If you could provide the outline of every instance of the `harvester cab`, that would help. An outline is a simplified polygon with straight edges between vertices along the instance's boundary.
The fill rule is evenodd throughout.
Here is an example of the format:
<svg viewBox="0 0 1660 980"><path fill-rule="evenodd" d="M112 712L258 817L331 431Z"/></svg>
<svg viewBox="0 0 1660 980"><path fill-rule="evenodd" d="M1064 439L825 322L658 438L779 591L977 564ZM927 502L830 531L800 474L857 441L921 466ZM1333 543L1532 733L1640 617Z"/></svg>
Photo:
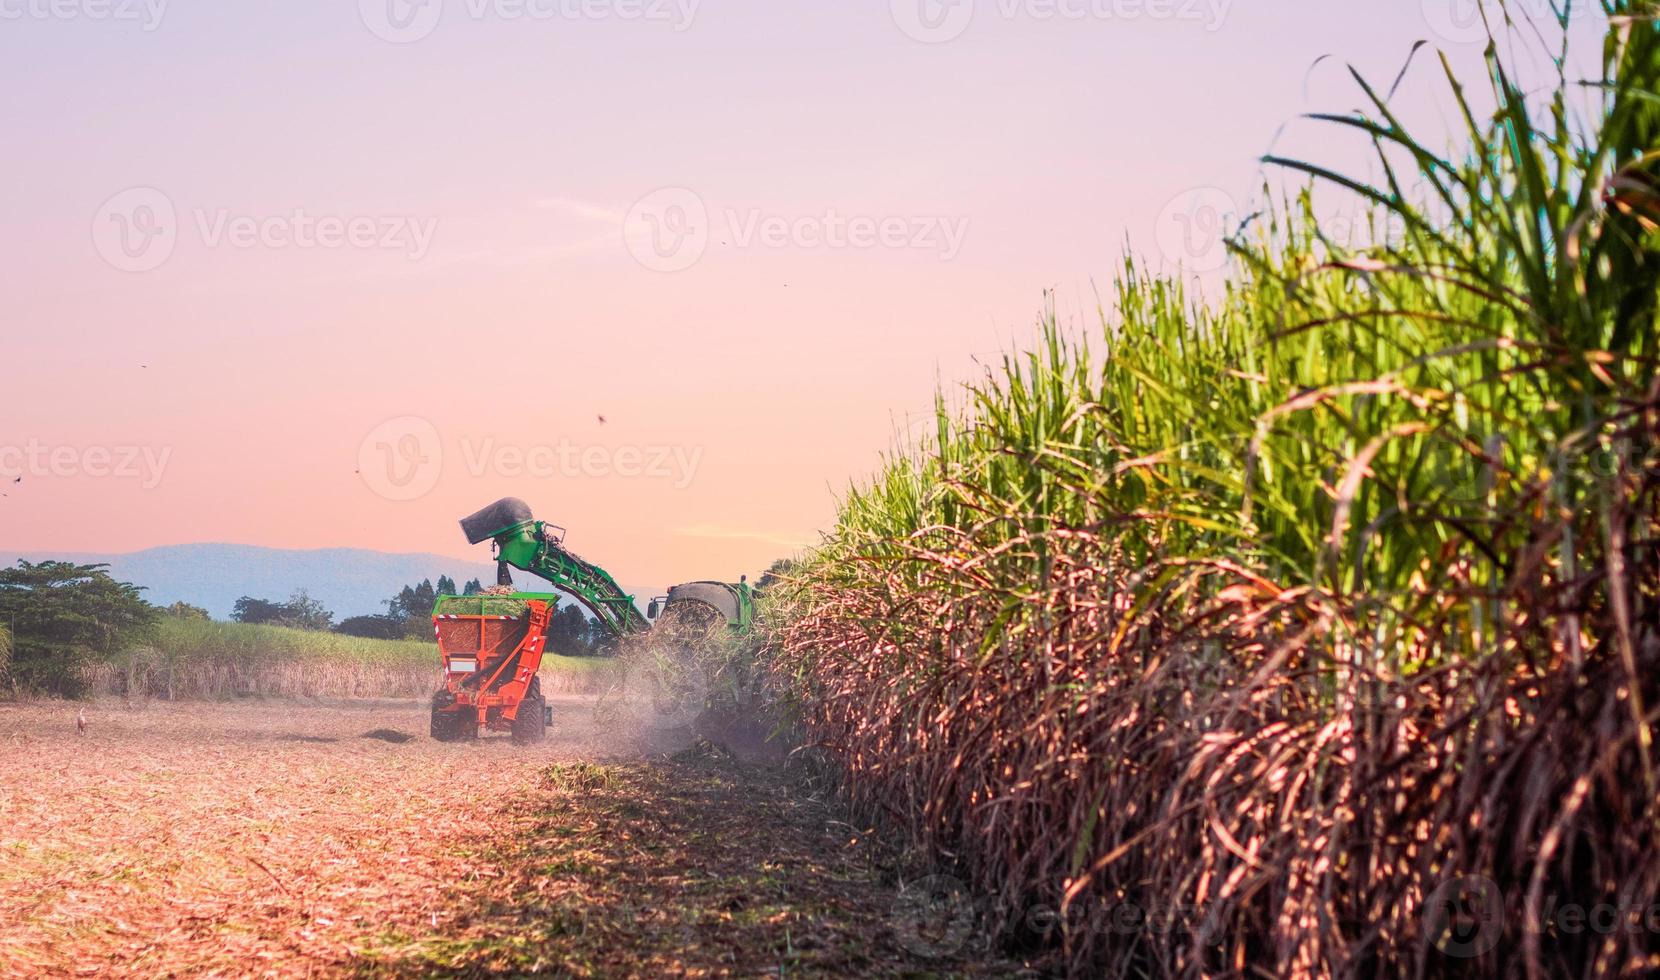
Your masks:
<svg viewBox="0 0 1660 980"><path fill-rule="evenodd" d="M441 741L470 739L485 729L511 732L516 743L542 740L552 717L537 676L546 644L546 628L562 594L572 597L615 637L643 634L669 612L699 624L723 621L730 630L748 631L755 617L754 595L745 579L736 585L712 581L681 584L651 601L645 614L609 573L565 548L566 528L536 520L528 503L507 497L460 521L470 545L490 541L498 564L498 587L481 596L439 596L433 615L443 665L444 685L433 698L431 734ZM511 592L512 568L528 572L550 583L558 593Z"/></svg>

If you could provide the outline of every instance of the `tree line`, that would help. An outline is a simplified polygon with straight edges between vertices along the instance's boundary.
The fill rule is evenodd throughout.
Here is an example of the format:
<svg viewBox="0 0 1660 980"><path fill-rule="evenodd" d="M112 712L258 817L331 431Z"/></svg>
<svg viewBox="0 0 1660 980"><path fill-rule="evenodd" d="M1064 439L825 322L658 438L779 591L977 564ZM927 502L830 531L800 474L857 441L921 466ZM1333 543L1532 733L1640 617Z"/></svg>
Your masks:
<svg viewBox="0 0 1660 980"><path fill-rule="evenodd" d="M430 578L405 587L384 602L385 613L353 616L334 624L332 614L302 588L281 603L244 596L233 607L232 618L236 622L270 624L310 630L322 630L371 639L408 639L433 641L430 616L439 595L479 595L486 589L477 577L460 586L450 577L441 575L435 584ZM608 630L574 603L564 603L556 612L548 624L548 650L568 656L591 656L608 652L612 642Z"/></svg>
<svg viewBox="0 0 1660 980"><path fill-rule="evenodd" d="M84 667L152 638L162 612L140 596L142 588L110 578L102 564L81 565L54 561L35 563L20 561L16 568L0 569L0 681L13 692L33 691L72 697L85 693Z"/></svg>
<svg viewBox="0 0 1660 980"><path fill-rule="evenodd" d="M180 601L162 608L142 598L143 587L111 578L105 564L19 561L16 567L0 569L0 691L32 691L76 698L85 692L84 668L137 646L153 643L164 617L205 622L212 618L207 609ZM233 605L232 621L336 633L372 639L412 639L433 642L430 616L438 595L477 595L486 589L476 577L458 587L453 578L441 576L405 586L384 602L385 613L354 616L335 622L334 612L301 588L282 601L243 596ZM609 654L614 641L607 629L575 602L562 602L549 623L547 649L571 657ZM774 567L760 584L767 585Z"/></svg>
<svg viewBox="0 0 1660 980"><path fill-rule="evenodd" d="M475 595L483 592L485 587L476 577L459 588L452 578L441 574L435 584L430 578L405 587L383 602L387 612L348 617L336 623L332 612L303 589L296 590L287 600L279 601L243 596L234 604L230 619L243 623L283 626L298 629L333 632L370 639L431 639L430 614L439 595Z"/></svg>

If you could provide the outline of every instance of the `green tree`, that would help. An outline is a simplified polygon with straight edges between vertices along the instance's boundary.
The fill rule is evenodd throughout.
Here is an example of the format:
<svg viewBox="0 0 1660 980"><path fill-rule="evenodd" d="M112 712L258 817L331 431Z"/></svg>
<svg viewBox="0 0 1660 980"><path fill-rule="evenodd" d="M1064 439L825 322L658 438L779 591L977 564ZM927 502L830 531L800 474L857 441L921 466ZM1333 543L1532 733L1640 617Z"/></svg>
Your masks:
<svg viewBox="0 0 1660 980"><path fill-rule="evenodd" d="M567 656L587 656L593 653L589 620L582 608L573 603L563 605L551 616L547 629L547 649L555 653Z"/></svg>
<svg viewBox="0 0 1660 980"><path fill-rule="evenodd" d="M587 636L590 655L609 656L616 652L617 639L603 623L596 617L590 617L588 621L588 627Z"/></svg>
<svg viewBox="0 0 1660 980"><path fill-rule="evenodd" d="M283 606L284 614L280 624L306 630L325 631L331 628L333 620L333 613L325 608L322 602L309 596L308 592L302 588L295 591Z"/></svg>
<svg viewBox="0 0 1660 980"><path fill-rule="evenodd" d="M407 622L412 619L423 620L430 616L437 597L438 591L429 578L414 586L406 586L395 596L387 601L388 615L402 622Z"/></svg>
<svg viewBox="0 0 1660 980"><path fill-rule="evenodd" d="M439 591L429 578L414 586L405 586L397 595L386 601L388 617L401 625L400 636L414 639L433 640L430 619ZM454 581L440 575L440 583L448 582L452 587Z"/></svg>
<svg viewBox="0 0 1660 980"><path fill-rule="evenodd" d="M362 615L347 618L334 627L334 632L344 635L375 639L399 639L405 636L405 623L386 615Z"/></svg>
<svg viewBox="0 0 1660 980"><path fill-rule="evenodd" d="M485 588L481 581L475 577L467 582L464 588L463 595L470 596L480 594L484 592Z"/></svg>
<svg viewBox="0 0 1660 980"><path fill-rule="evenodd" d="M283 605L272 601L243 596L235 602L231 616L233 621L254 624L278 624L285 614Z"/></svg>
<svg viewBox="0 0 1660 980"><path fill-rule="evenodd" d="M329 630L332 624L333 613L326 609L320 601L312 598L304 588L295 591L287 601L281 603L245 596L238 599L233 607L232 620L243 623L264 624L318 631Z"/></svg>
<svg viewBox="0 0 1660 980"><path fill-rule="evenodd" d="M166 615L174 618L193 621L208 621L212 619L208 610L182 601L177 601L162 610Z"/></svg>
<svg viewBox="0 0 1660 980"><path fill-rule="evenodd" d="M458 588L454 580L444 575L440 575L436 588L437 593L443 595L458 595Z"/></svg>
<svg viewBox="0 0 1660 980"><path fill-rule="evenodd" d="M767 589L793 574L799 567L797 561L788 558L775 560L759 578L754 587L757 592Z"/></svg>
<svg viewBox="0 0 1660 980"><path fill-rule="evenodd" d="M11 667L14 684L24 688L73 698L85 693L84 667L110 658L127 647L150 637L158 620L159 611L140 596L141 588L109 577L103 564L82 565L53 561L38 563L20 561L17 567L0 571L0 618L11 635Z"/></svg>

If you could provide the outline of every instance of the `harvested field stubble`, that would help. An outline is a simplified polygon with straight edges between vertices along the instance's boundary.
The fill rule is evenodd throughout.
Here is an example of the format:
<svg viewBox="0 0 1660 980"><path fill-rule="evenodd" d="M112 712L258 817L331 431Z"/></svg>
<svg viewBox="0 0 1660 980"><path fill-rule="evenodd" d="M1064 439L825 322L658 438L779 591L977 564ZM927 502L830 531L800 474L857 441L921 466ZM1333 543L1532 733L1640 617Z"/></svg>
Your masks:
<svg viewBox="0 0 1660 980"><path fill-rule="evenodd" d="M644 744L593 730L587 699L555 698L556 725L547 744L530 751L511 746L504 737L465 745L442 745L427 738L425 702L277 702L261 704L155 704L141 709L103 701L87 709L87 734L75 735L78 705L60 702L0 706L0 909L0 976L81 975L121 976L213 972L294 976L346 970L359 950L390 929L414 936L440 935L454 925L447 902L455 885L475 880L481 869L460 855L495 833L494 813L519 787L534 785L539 768L560 760L638 756Z"/></svg>
<svg viewBox="0 0 1660 980"><path fill-rule="evenodd" d="M534 791L515 798L499 816L501 831L476 847L472 858L487 874L455 885L456 928L443 937L403 939L393 934L370 957L369 975L569 976L574 977L1008 977L1020 967L988 952L983 939L963 934L937 950L926 945L927 926L901 919L905 907L883 866L895 867L896 858L845 823L842 810L804 792L801 782L779 771L744 767L718 751L691 751L670 762L554 765L543 771Z"/></svg>
<svg viewBox="0 0 1660 980"><path fill-rule="evenodd" d="M896 859L785 773L746 768L705 742L683 752L684 738L629 737L596 725L592 698L555 697L556 724L546 745L522 749L503 737L458 746L425 738L426 706L416 701L161 705L135 710L107 702L89 706L87 735L75 735L76 703L0 704L0 926L0 977L553 975L560 976L1009 976L1014 970L965 933L936 955L894 919Z"/></svg>

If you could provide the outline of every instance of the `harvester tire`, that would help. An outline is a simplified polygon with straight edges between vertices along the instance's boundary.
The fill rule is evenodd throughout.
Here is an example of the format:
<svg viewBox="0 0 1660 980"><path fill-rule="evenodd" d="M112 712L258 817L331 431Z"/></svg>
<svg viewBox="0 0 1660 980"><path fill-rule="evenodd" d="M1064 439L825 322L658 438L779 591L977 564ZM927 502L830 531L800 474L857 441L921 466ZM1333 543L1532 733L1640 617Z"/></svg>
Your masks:
<svg viewBox="0 0 1660 980"><path fill-rule="evenodd" d="M527 691L519 706L512 725L511 738L514 744L525 745L543 741L546 735L547 705L540 691L539 678L533 678Z"/></svg>
<svg viewBox="0 0 1660 980"><path fill-rule="evenodd" d="M446 690L434 695L431 712L430 733L432 738L441 742L458 742L476 738L477 732L476 718L469 711L446 711L454 702L453 698Z"/></svg>

